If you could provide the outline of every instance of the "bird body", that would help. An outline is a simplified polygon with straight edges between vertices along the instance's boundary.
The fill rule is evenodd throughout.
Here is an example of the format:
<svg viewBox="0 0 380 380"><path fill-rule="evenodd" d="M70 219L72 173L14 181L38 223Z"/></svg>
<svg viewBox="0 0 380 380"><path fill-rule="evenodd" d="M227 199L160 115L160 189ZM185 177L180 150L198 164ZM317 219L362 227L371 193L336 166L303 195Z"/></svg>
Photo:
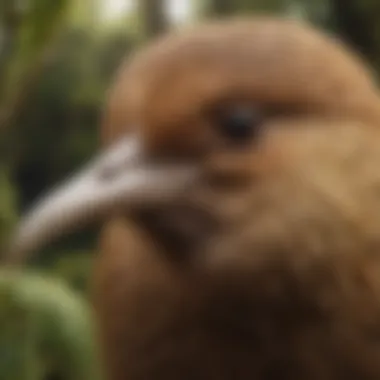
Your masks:
<svg viewBox="0 0 380 380"><path fill-rule="evenodd" d="M69 193L54 195L25 224L16 245L20 252L33 245L39 221L49 226L61 218L50 203L67 208L67 221L91 219L100 213L106 222L100 238L101 249L93 275L94 305L109 380L192 379L319 380L376 379L380 378L380 354L378 336L380 329L380 203L379 92L369 70L361 60L338 41L296 21L258 16L254 19L215 22L160 39L138 53L122 67L109 94L102 129L104 144L115 154L104 172L103 161L96 163L80 178L100 181L97 175L102 174L104 189L91 204L73 198ZM114 148L127 135L139 143L127 154L122 144ZM128 178L128 186L117 178ZM188 180L181 182L186 171Z"/></svg>

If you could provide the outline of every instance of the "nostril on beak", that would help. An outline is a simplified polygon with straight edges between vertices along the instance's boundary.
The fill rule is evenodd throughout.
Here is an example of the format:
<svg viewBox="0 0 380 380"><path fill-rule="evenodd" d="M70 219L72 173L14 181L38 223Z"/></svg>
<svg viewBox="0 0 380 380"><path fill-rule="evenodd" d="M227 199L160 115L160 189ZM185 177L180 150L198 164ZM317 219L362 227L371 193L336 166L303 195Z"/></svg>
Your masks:
<svg viewBox="0 0 380 380"><path fill-rule="evenodd" d="M121 173L130 168L136 169L141 160L142 156L138 148L139 148L138 141L134 140L128 142L127 148L123 142L120 145L121 149L111 153L108 157L107 155L104 160L99 165L98 172L96 177L102 181L113 181L120 177Z"/></svg>
<svg viewBox="0 0 380 380"><path fill-rule="evenodd" d="M120 172L120 167L116 165L106 164L104 167L100 168L98 178L102 181L111 181L115 180Z"/></svg>

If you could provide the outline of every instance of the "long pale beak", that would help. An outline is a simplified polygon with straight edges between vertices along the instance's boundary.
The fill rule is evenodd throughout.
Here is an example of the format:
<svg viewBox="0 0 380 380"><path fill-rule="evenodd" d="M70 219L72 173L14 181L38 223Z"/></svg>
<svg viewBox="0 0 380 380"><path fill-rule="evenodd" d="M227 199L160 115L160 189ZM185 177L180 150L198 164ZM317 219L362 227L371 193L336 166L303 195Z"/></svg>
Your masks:
<svg viewBox="0 0 380 380"><path fill-rule="evenodd" d="M5 258L6 262L13 264L26 260L29 254L41 248L64 234L71 232L86 225L90 222L98 221L123 207L127 208L138 203L146 204L159 201L166 197L173 195L185 187L193 179L196 172L195 168L187 165L156 163L149 161L144 155L142 147L137 138L128 138L119 142L91 163L82 172L66 181L41 200L21 221Z"/></svg>

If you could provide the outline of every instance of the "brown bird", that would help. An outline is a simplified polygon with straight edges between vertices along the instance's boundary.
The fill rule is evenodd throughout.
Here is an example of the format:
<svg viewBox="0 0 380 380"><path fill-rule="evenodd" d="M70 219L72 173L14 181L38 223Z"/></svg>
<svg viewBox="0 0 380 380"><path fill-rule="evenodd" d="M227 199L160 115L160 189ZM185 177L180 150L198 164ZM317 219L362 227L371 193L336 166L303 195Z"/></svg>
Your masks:
<svg viewBox="0 0 380 380"><path fill-rule="evenodd" d="M299 22L268 17L250 19L213 22L161 38L135 55L121 70L110 93L102 130L107 151L79 175L41 201L21 225L10 253L10 260L23 260L28 253L69 230L96 219L105 221L94 277L94 302L108 380L234 380L267 380L282 379L317 380L380 379L380 111L379 92L369 70L357 56L337 40Z"/></svg>

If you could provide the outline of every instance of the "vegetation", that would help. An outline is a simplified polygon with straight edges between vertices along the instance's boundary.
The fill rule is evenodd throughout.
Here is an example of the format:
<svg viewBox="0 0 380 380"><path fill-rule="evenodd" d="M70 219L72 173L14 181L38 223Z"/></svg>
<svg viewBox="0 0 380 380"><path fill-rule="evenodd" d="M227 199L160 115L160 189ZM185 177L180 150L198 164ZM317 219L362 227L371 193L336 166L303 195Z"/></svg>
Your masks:
<svg viewBox="0 0 380 380"><path fill-rule="evenodd" d="M163 1L139 1L134 10L110 21L103 20L101 8L108 0L28 0L20 1L0 0L0 223L0 249L4 246L18 218L46 189L66 176L91 156L99 145L98 128L107 89L121 60L146 40L169 29L171 24ZM61 380L97 379L101 372L97 365L91 314L87 304L87 282L95 250L95 229L69 237L52 246L35 261L33 270L21 276L0 271L0 380L50 380L55 373ZM192 3L196 19L262 12L267 12L303 18L339 35L363 54L377 72L380 68L380 4L378 0L188 0Z"/></svg>
<svg viewBox="0 0 380 380"><path fill-rule="evenodd" d="M0 378L4 379L25 380L36 380L60 377L68 380L101 379L102 370L99 364L94 338L93 319L89 308L84 298L70 289L67 284L57 279L44 275L31 273L18 275L2 271L0 275L0 320L2 328L0 335Z"/></svg>

